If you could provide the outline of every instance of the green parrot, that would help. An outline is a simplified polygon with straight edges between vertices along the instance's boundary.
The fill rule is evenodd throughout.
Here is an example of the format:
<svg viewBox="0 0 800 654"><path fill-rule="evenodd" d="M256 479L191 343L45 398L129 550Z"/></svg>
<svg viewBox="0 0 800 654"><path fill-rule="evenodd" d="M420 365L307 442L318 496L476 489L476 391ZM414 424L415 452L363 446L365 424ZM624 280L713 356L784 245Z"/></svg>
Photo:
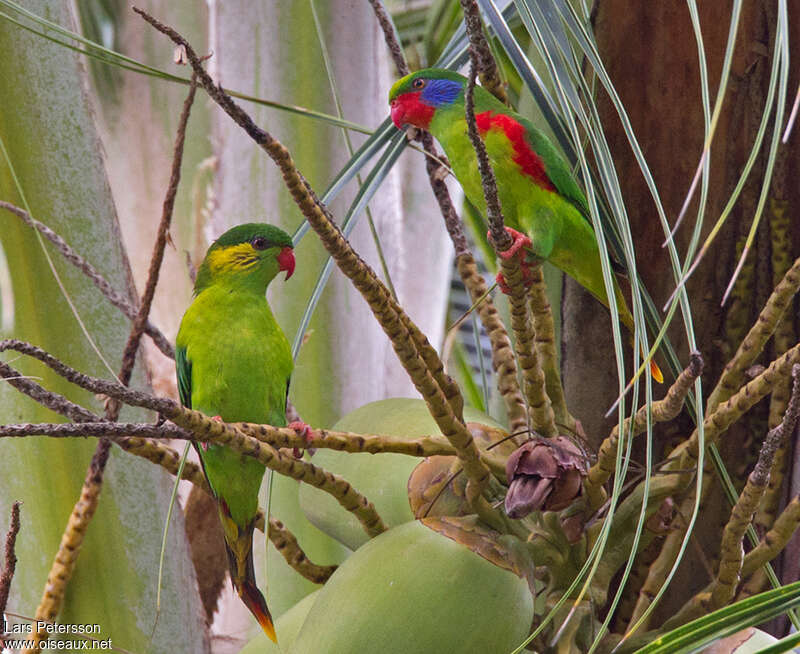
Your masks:
<svg viewBox="0 0 800 654"><path fill-rule="evenodd" d="M176 341L176 363L179 394L183 405L227 422L243 421L284 426L288 387L293 362L288 341L275 319L265 297L267 286L280 271L285 271L288 280L295 268L291 236L271 225L251 223L237 226L227 231L212 244L197 272L193 302L183 316ZM271 639L277 643L273 623L264 598L256 585L252 548L254 524L258 509L258 495L266 467L256 460L215 443L197 449L207 479L216 499L223 529L232 583L239 596Z"/></svg>
<svg viewBox="0 0 800 654"><path fill-rule="evenodd" d="M609 304L603 280L598 242L590 221L586 199L563 158L545 135L521 115L511 110L480 86L474 88L476 125L482 138L497 181L498 194L509 232L514 240L512 247L500 256L520 256L524 274L530 269L526 259L549 261L577 281L605 306ZM389 93L392 120L399 129L409 125L430 131L442 145L455 175L471 203L486 215L486 205L475 152L469 138L465 115L465 94L467 79L458 73L441 69L429 68L407 75L395 83ZM633 334L633 319L619 285L614 279L615 298L621 321ZM656 381L663 382L663 377L657 365L651 360L651 370ZM503 279L499 275L498 281L505 292Z"/></svg>

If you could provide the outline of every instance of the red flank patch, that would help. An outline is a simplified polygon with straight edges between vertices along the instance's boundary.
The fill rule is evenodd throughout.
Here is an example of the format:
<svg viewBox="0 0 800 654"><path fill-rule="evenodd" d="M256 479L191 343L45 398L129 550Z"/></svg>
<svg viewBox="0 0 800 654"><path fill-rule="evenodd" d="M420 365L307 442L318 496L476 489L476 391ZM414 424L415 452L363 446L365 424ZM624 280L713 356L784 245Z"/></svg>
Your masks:
<svg viewBox="0 0 800 654"><path fill-rule="evenodd" d="M476 115L476 122L478 129L483 136L492 128L501 129L512 144L514 151L513 161L519 165L523 173L530 177L536 184L550 191L556 190L546 173L542 160L528 144L525 137L526 131L525 127L511 117L504 114L495 113L490 110Z"/></svg>

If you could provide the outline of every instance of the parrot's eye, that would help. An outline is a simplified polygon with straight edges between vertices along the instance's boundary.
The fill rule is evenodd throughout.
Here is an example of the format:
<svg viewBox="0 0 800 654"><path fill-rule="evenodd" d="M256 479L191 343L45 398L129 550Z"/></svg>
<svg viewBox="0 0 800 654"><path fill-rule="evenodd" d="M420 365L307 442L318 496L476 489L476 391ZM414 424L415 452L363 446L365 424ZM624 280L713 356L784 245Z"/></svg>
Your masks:
<svg viewBox="0 0 800 654"><path fill-rule="evenodd" d="M269 244L268 241L265 237L261 236L255 236L250 242L253 248L257 250L266 250Z"/></svg>
<svg viewBox="0 0 800 654"><path fill-rule="evenodd" d="M416 78L418 79L413 80L412 85L413 88L418 89L422 89L425 85L425 80L421 78Z"/></svg>

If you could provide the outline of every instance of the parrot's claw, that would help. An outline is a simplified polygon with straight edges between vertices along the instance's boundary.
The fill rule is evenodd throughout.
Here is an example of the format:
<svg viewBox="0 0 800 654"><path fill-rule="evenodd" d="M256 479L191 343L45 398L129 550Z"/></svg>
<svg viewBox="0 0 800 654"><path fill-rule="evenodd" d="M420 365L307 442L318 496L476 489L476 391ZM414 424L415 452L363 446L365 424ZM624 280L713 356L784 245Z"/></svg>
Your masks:
<svg viewBox="0 0 800 654"><path fill-rule="evenodd" d="M512 244L506 251L498 252L498 256L503 259L508 260L515 256L519 258L524 287L528 290L532 284L532 278L531 267L526 260L527 254L526 249L532 247L532 241L528 236L510 227L504 227L513 240ZM510 295L511 291L502 273L498 273L496 279L499 289L506 295ZM487 232L487 236L490 242L492 242L491 232Z"/></svg>
<svg viewBox="0 0 800 654"><path fill-rule="evenodd" d="M532 247L532 241L528 236L510 227L505 227L506 231L513 239L512 245L506 250L498 253L500 257L507 260L515 256L519 257L521 262L524 263L526 256L525 249ZM491 243L491 232L487 232L487 236Z"/></svg>
<svg viewBox="0 0 800 654"><path fill-rule="evenodd" d="M532 266L526 262L522 261L520 265L522 276L523 285L526 290L530 289L533 283ZM503 273L499 272L496 277L497 284L502 293L506 295L511 295L511 289L506 282Z"/></svg>
<svg viewBox="0 0 800 654"><path fill-rule="evenodd" d="M301 420L293 421L288 424L288 428L293 429L298 435L303 437L308 446L306 450L312 457L316 450L316 449L310 446L312 445L314 438L311 427L306 423ZM297 458L302 458L302 453L299 448L293 448L293 455Z"/></svg>
<svg viewBox="0 0 800 654"><path fill-rule="evenodd" d="M200 444L203 451L207 451L209 446L209 442L204 442ZM221 416L217 415L210 418L213 420L218 422L222 422L222 420Z"/></svg>

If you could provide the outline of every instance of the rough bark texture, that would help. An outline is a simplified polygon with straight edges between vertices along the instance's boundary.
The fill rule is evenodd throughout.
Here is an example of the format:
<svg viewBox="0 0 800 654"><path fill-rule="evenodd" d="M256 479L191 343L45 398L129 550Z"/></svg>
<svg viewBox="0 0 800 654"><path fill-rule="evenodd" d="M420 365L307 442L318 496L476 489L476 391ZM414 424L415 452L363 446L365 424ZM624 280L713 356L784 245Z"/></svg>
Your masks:
<svg viewBox="0 0 800 654"><path fill-rule="evenodd" d="M671 225L677 217L699 160L704 137L697 48L686 4L681 2L641 3L626 0L602 0L596 16L596 33L603 60L626 108L650 166ZM699 349L705 358L704 385L709 388L758 312L764 291L773 285L769 254L777 234L771 234L767 212L738 284L724 309L719 305L737 260L757 203L766 155L757 161L745 190L724 229L688 284ZM746 3L742 13L727 96L712 149L710 181L704 238L726 204L750 150L764 105L774 42L775 6L771 2ZM611 425L601 417L616 396L617 387L608 316L589 295L567 279L563 314L564 336L564 378L570 409L582 422L593 444L604 437ZM622 126L607 96L600 94L601 117L613 152L633 228L640 274L657 305L661 307L675 286L654 204L628 145ZM793 241L790 245L792 259L800 254L800 190L791 182L800 172L800 130L795 130L779 159L770 194L786 201ZM699 5L713 108L729 27L730 2ZM738 452L737 464L731 463L732 471L742 475L752 461L743 462L741 452L761 442L766 432L766 419L757 412L725 435L721 449ZM706 551L711 560L716 554L719 530L729 514L729 507L711 497L706 523L716 534ZM679 254L685 253L696 218L698 192L676 237ZM708 578L698 562L684 566L686 577L674 580L672 584L689 589L692 575L701 586ZM689 357L680 320L669 333L683 362ZM788 91L792 98L798 84L798 65L793 61ZM674 427L666 436L685 437L691 424L686 419L683 426ZM790 43L800 38L800 23L790 18ZM672 381L667 374L667 385L656 389L657 398ZM796 310L786 312L796 322ZM661 609L670 611L668 600Z"/></svg>

